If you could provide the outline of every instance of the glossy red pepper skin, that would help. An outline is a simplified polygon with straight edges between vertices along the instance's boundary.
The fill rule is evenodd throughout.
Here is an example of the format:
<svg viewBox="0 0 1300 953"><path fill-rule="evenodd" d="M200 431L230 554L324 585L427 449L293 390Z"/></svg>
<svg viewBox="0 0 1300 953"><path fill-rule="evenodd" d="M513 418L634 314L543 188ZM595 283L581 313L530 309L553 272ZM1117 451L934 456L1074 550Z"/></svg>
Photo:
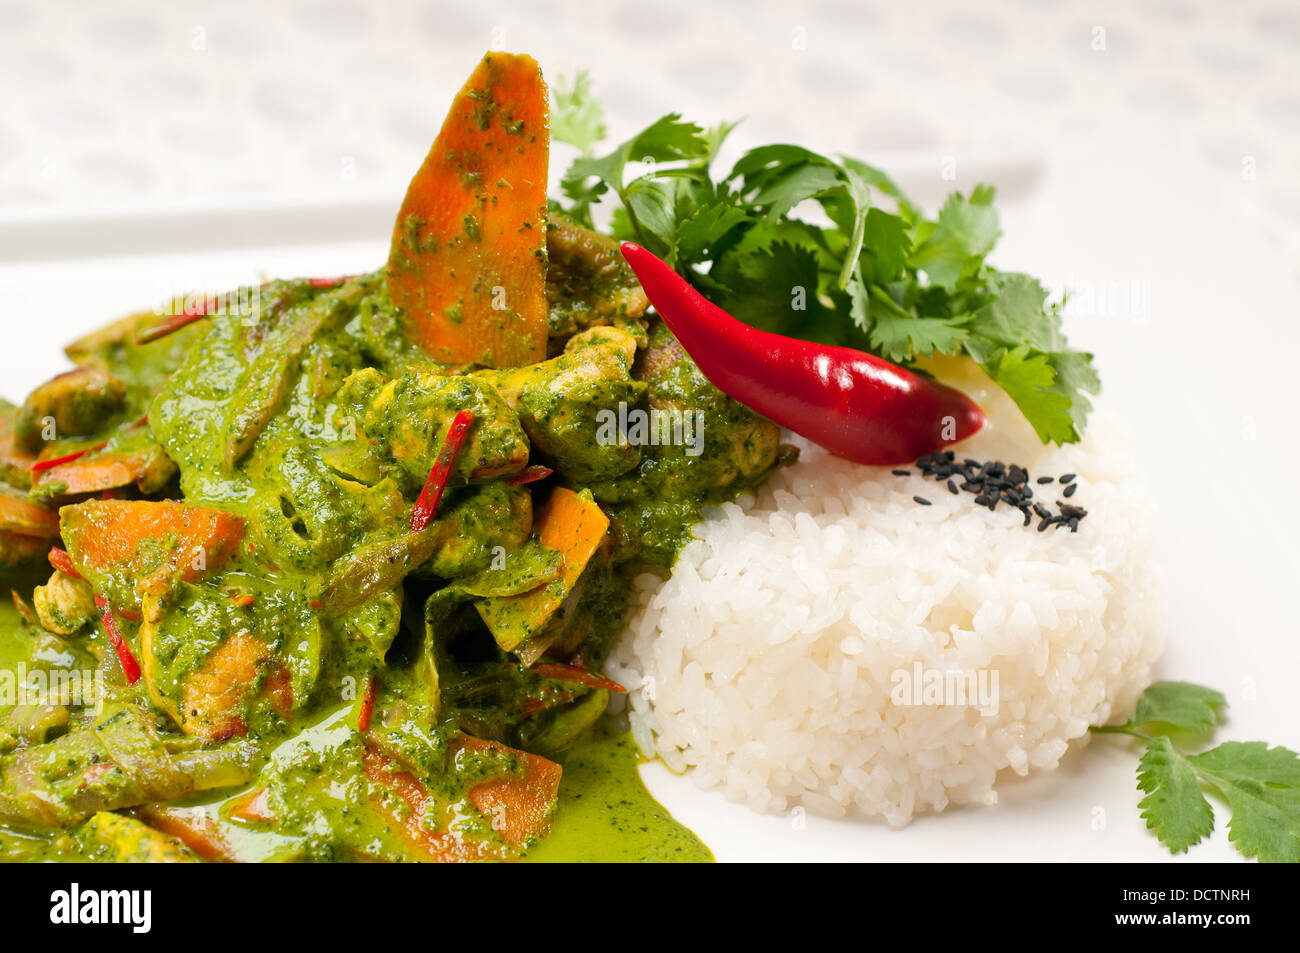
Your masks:
<svg viewBox="0 0 1300 953"><path fill-rule="evenodd" d="M983 427L986 416L967 395L867 353L848 348L816 344L752 328L711 303L662 260L638 245L625 241L620 248L659 315L702 372L718 388L755 411L847 460L869 465L900 465L971 436Z"/></svg>

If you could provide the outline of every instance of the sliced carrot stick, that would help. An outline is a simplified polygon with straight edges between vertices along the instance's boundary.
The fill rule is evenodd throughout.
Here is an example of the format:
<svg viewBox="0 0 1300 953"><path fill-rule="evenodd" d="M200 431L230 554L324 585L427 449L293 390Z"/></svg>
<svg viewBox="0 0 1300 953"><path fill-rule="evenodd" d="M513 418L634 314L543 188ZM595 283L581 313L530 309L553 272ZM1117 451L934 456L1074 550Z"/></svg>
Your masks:
<svg viewBox="0 0 1300 953"><path fill-rule="evenodd" d="M100 446L46 462L49 466L39 480L41 485L62 484L62 494L73 495L106 491L134 484L146 492L151 492L161 487L175 472L175 468L161 448L155 445L146 450L127 452L123 451L95 452L104 449Z"/></svg>
<svg viewBox="0 0 1300 953"><path fill-rule="evenodd" d="M597 503L590 498L561 487L554 490L535 520L535 534L541 544L560 551L564 555L565 565L562 577L557 581L522 595L486 598L475 602L478 612L501 648L506 651L513 651L548 622L573 588L588 562L605 537L610 522Z"/></svg>
<svg viewBox="0 0 1300 953"><path fill-rule="evenodd" d="M24 494L8 487L0 487L0 530L19 535L54 539L59 535L59 516L56 511L31 500Z"/></svg>
<svg viewBox="0 0 1300 953"><path fill-rule="evenodd" d="M170 579L178 578L191 581L216 568L234 553L245 532L244 519L224 511L171 501L92 500L60 509L59 526L76 570L99 587L97 577L122 571L148 589L164 588Z"/></svg>
<svg viewBox="0 0 1300 953"><path fill-rule="evenodd" d="M434 358L446 364L476 363L494 367L519 366L545 360L547 337L545 230L546 188L549 156L548 95L536 61L529 56L487 53L457 97L432 148L410 184L395 225L387 275L390 296L416 340Z"/></svg>

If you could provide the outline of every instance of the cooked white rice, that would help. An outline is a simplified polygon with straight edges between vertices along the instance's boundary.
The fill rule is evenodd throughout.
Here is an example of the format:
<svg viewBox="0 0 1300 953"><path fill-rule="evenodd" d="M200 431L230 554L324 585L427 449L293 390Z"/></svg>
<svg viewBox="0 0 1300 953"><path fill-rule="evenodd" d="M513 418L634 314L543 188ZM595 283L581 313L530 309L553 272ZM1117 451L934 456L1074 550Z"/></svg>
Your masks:
<svg viewBox="0 0 1300 953"><path fill-rule="evenodd" d="M942 484L842 462L801 441L802 461L776 475L758 496L712 510L666 581L643 575L629 629L606 668L629 689L630 724L641 747L695 780L759 811L784 812L797 805L824 815L863 814L904 825L914 814L964 803L993 804L999 772L1053 769L1072 741L1134 705L1163 642L1164 610L1160 579L1150 560L1149 503L1134 485L1127 458L1102 420L1095 418L1082 445L1031 451L1037 459L1008 459L1005 433L994 433L958 452L982 458L992 448L1004 459L1029 465L1034 476L1078 473L1076 503L1089 510L1076 533L1052 527L1041 534L1005 505L990 513L967 493L953 496ZM896 704L891 695L900 679L911 685L918 665L930 671L997 678L996 713L985 714L972 704ZM1054 509L1060 486L1034 487L1038 498Z"/></svg>

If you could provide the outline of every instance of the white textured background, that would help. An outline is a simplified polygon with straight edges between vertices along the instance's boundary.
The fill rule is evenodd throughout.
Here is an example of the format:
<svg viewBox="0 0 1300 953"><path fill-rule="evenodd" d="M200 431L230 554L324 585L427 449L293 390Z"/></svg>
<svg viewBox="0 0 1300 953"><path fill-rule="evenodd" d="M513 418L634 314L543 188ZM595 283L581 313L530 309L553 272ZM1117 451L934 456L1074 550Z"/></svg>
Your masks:
<svg viewBox="0 0 1300 953"><path fill-rule="evenodd" d="M1221 736L1300 746L1300 630L1290 598L1300 577L1295 388L1300 322L1300 3L1290 0L1215 2L711 2L367 2L356 0L197 0L193 2L0 0L0 393L16 400L62 365L60 345L91 327L178 290L219 290L264 274L341 274L381 264L397 203L463 81L487 47L533 53L549 76L589 68L617 140L671 109L704 123L746 115L732 149L780 140L853 153L888 168L932 210L945 190L989 178L1001 187L1004 236L994 260L1076 291L1066 324L1073 343L1096 352L1108 400L1138 437L1136 455L1158 498L1159 553L1170 585L1171 640L1158 674L1215 685L1231 700L1231 722ZM647 767L653 790L725 859L1169 859L1137 818L1133 754L1112 740L1071 752L1060 771L1008 789L1002 806L921 820L900 834L875 825L759 817ZM1219 809L1219 832L1187 860L1232 859Z"/></svg>

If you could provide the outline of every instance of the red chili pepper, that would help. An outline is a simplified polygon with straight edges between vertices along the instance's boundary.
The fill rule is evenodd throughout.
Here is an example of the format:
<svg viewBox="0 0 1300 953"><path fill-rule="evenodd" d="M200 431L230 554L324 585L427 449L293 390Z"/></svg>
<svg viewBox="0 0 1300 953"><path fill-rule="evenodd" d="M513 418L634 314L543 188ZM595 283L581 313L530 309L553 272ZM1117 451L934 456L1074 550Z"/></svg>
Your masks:
<svg viewBox="0 0 1300 953"><path fill-rule="evenodd" d="M508 479L507 484L511 486L520 486L546 479L554 473L551 468L539 465L535 465L526 468Z"/></svg>
<svg viewBox="0 0 1300 953"><path fill-rule="evenodd" d="M79 580L83 579L73 565L69 553L58 547L52 547L49 551L47 557L50 564L54 569L66 576Z"/></svg>
<svg viewBox="0 0 1300 953"><path fill-rule="evenodd" d="M309 285L314 288L328 288L339 284L347 280L350 276L340 276L336 277L328 277L312 278L308 279Z"/></svg>
<svg viewBox="0 0 1300 953"><path fill-rule="evenodd" d="M135 334L135 342L140 345L148 343L168 335L200 319L208 316L220 307L226 296L204 297L200 302L188 306L182 311L169 314L150 327L142 329L137 328Z"/></svg>
<svg viewBox="0 0 1300 953"><path fill-rule="evenodd" d="M102 442L93 446L57 457L39 460L32 464L30 468L32 472L42 472L53 468L59 465L73 461L89 453L98 451L106 447L107 442Z"/></svg>
<svg viewBox="0 0 1300 953"><path fill-rule="evenodd" d="M762 415L824 447L834 455L865 465L899 465L973 435L986 423L982 410L962 392L921 376L875 356L854 349L816 344L751 328L707 300L667 264L640 246L625 241L620 248L655 308L704 375L721 390Z"/></svg>
<svg viewBox="0 0 1300 953"><path fill-rule="evenodd" d="M367 679L358 715L357 728L358 732L364 733L368 730L372 718L377 696L377 678L371 674Z"/></svg>
<svg viewBox="0 0 1300 953"><path fill-rule="evenodd" d="M626 689L618 683L599 674L574 665L563 663L539 663L532 666L532 671L544 678L554 680L574 683L594 688L603 688L613 692L625 693Z"/></svg>
<svg viewBox="0 0 1300 953"><path fill-rule="evenodd" d="M458 454L469 430L475 419L475 413L464 409L455 415L422 490L412 510L411 529L417 533L425 528L435 513Z"/></svg>
<svg viewBox="0 0 1300 953"><path fill-rule="evenodd" d="M134 684L139 680L141 673L139 665L130 648L118 629L111 606L103 596L96 594L94 600L110 642L118 657L128 684Z"/></svg>

